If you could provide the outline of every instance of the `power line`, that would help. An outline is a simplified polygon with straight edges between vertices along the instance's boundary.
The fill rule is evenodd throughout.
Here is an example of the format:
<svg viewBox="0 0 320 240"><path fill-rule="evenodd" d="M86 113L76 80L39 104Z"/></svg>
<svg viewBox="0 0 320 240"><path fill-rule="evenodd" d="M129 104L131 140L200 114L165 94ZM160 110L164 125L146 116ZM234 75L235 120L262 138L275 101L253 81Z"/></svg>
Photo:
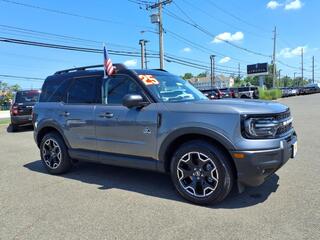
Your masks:
<svg viewBox="0 0 320 240"><path fill-rule="evenodd" d="M84 38L76 37L68 35L59 34L40 31L29 29L18 27L0 24L0 28L2 28L6 30L21 33L26 33L32 36L43 36L41 35L53 37L60 39L64 39L71 40L75 42L95 43L97 47L97 45L102 46L102 44L105 42ZM106 42L108 45L109 46L119 47L123 48L132 49L138 50L136 48L129 46Z"/></svg>
<svg viewBox="0 0 320 240"><path fill-rule="evenodd" d="M33 46L47 48L75 51L83 52L100 54L103 52L101 49L91 48L87 48L72 46L63 45L46 43L41 42L29 41L20 39L16 39L0 37L0 42L12 43L17 44ZM173 57L171 56L165 55L165 59L166 61L176 63L182 65L200 69L203 70L207 70L209 67L205 65L199 64L192 62ZM139 57L141 53L137 52L122 51L112 50L110 48L109 53L111 55L126 56ZM221 72L230 74L234 74L235 72L229 70L221 69L216 69ZM155 54L148 54L146 55L150 58L156 58L159 57Z"/></svg>
<svg viewBox="0 0 320 240"><path fill-rule="evenodd" d="M214 37L221 41L222 41L234 47L247 52L253 54L265 57L271 57L271 56L266 54L255 51L244 47L242 47L227 40L218 38L218 37L210 32L204 28L197 24L192 23L182 18L176 14L167 9L164 12L169 16L174 19L180 21L197 29L203 33L211 37Z"/></svg>
<svg viewBox="0 0 320 240"><path fill-rule="evenodd" d="M226 55L220 52L218 52L209 48L205 47L202 45L194 42L189 39L186 38L174 32L167 29L166 28L166 32L173 36L170 36L178 40L186 43L198 50L205 53L210 54L214 53L216 55L221 57L225 57ZM249 62L242 59L237 59L239 58L232 57L232 60L236 60L238 63L238 61L243 62L249 63Z"/></svg>
<svg viewBox="0 0 320 240"><path fill-rule="evenodd" d="M247 22L247 21L228 11L222 8L215 3L211 0L208 0L209 3L217 9L221 11L235 19L247 25L255 28L259 30L261 30L261 26L257 26L251 23L252 22Z"/></svg>
<svg viewBox="0 0 320 240"><path fill-rule="evenodd" d="M194 4L187 0L185 0L184 3L186 2L188 4L194 9L196 9L200 12L201 12L209 17L214 20L221 23L226 25L234 29L242 29L238 27L237 27L233 24L232 24L220 19L221 18L216 18L215 16L199 7L197 6L199 5ZM265 40L265 36L263 36L259 34L249 31L247 29L243 30L243 31L252 35L260 38L264 38Z"/></svg>
<svg viewBox="0 0 320 240"><path fill-rule="evenodd" d="M10 75L4 74L0 74L0 77L9 78L21 79L30 80L39 80L43 81L46 79L35 77L30 77L22 76Z"/></svg>
<svg viewBox="0 0 320 240"><path fill-rule="evenodd" d="M35 9L53 13L63 15L80 18L93 21L108 23L120 25L124 25L137 27L139 28L143 27L145 28L152 29L149 27L141 26L127 23L125 22L116 21L107 19L99 18L90 16L82 15L74 13L63 11L57 9L53 9L25 3L23 3L11 0L0 0L1 1L7 3L25 7Z"/></svg>

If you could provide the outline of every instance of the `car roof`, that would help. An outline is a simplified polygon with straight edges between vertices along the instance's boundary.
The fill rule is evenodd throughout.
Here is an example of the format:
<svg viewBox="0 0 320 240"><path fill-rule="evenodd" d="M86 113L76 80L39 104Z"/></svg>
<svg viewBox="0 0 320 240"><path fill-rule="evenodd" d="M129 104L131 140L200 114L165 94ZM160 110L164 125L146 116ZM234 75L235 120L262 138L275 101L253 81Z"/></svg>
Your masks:
<svg viewBox="0 0 320 240"><path fill-rule="evenodd" d="M134 69L133 71L138 75L172 75L172 74L164 70L158 69Z"/></svg>

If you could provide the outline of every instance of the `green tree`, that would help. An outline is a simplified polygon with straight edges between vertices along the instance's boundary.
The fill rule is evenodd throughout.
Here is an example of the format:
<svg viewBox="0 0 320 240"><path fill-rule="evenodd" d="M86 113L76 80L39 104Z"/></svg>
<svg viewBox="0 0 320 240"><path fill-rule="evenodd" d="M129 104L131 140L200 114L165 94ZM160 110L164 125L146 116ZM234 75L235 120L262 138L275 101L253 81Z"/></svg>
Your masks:
<svg viewBox="0 0 320 240"><path fill-rule="evenodd" d="M181 77L186 80L187 80L192 78L193 76L193 74L191 73L186 73Z"/></svg>
<svg viewBox="0 0 320 240"><path fill-rule="evenodd" d="M196 77L200 78L205 77L207 76L207 72L201 72L203 73L199 73Z"/></svg>
<svg viewBox="0 0 320 240"><path fill-rule="evenodd" d="M10 102L13 98L14 92L21 90L21 87L17 84L10 86L8 83L4 82L0 82L0 105Z"/></svg>

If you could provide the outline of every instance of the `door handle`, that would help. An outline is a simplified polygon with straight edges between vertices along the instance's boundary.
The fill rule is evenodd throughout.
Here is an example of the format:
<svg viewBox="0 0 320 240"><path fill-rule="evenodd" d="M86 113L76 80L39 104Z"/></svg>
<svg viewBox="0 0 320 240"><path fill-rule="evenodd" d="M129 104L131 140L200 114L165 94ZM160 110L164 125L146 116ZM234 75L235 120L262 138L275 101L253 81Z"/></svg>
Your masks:
<svg viewBox="0 0 320 240"><path fill-rule="evenodd" d="M70 113L66 111L61 113L60 112L60 116L68 117L70 114Z"/></svg>
<svg viewBox="0 0 320 240"><path fill-rule="evenodd" d="M105 113L103 113L99 115L99 117L104 118L113 118L114 114L109 112Z"/></svg>

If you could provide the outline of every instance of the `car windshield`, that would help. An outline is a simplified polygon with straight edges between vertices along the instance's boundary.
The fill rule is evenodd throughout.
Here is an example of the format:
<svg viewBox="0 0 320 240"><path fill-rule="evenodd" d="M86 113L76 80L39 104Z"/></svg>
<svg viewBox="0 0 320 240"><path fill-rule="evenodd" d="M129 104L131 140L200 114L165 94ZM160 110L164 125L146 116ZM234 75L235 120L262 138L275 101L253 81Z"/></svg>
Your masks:
<svg viewBox="0 0 320 240"><path fill-rule="evenodd" d="M187 81L180 78L174 75L168 74L157 74L153 75L139 75L140 79L144 79L144 76L149 76L153 82L145 83L150 90L157 99L162 102L172 102L193 101L207 99L207 97L198 90Z"/></svg>
<svg viewBox="0 0 320 240"><path fill-rule="evenodd" d="M18 91L16 95L15 102L20 103L34 102L38 102L40 94L40 92L38 91Z"/></svg>

